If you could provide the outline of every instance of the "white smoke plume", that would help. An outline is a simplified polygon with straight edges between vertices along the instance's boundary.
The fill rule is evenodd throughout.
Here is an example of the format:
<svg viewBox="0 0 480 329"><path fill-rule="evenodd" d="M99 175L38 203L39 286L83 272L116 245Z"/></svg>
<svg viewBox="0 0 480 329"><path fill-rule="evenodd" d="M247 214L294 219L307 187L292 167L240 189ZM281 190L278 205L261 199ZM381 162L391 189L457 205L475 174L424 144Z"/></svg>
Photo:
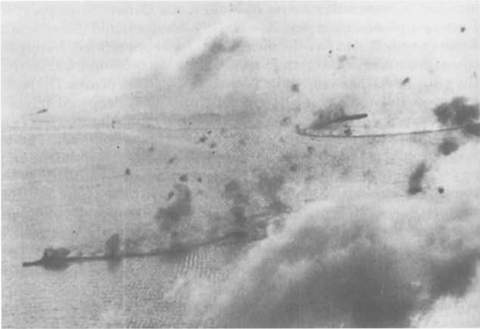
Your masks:
<svg viewBox="0 0 480 329"><path fill-rule="evenodd" d="M275 233L271 230L267 239L253 246L241 259L226 270L226 279L214 281L191 277L172 293L187 300L189 323L193 326L250 327L332 327L340 326L359 327L456 326L478 326L480 322L475 312L480 306L478 286L478 268L480 264L480 217L478 177L479 144L469 144L450 157L441 159L433 165L429 174L432 181L444 184L448 197L435 193L393 198L363 191L361 187L349 185L337 188L328 201L318 201L287 217L284 228ZM461 313L455 315L450 307Z"/></svg>
<svg viewBox="0 0 480 329"><path fill-rule="evenodd" d="M413 326L426 328L427 327L435 328L442 327L448 328L457 327L468 327L475 328L479 326L480 320L480 315L478 311L480 304L480 267L477 266L475 279L474 279L470 290L462 297L449 296L438 299L433 305L429 311L421 314L413 319Z"/></svg>
<svg viewBox="0 0 480 329"><path fill-rule="evenodd" d="M282 232L271 236L252 249L231 271L230 277L220 284L198 285L191 293L198 297L192 311L192 325L238 327L298 327L309 326L320 327L345 325L351 327L403 327L413 325L411 318L417 316L417 322L430 320L420 315L435 302L434 310L444 307L442 303L451 303L465 296L470 304L475 302L476 285L472 285L476 267L480 259L480 244L477 238L480 231L479 206L472 200L455 200L447 203L433 200L384 200L377 197L353 202L349 199L318 203L299 213L289 217Z"/></svg>
<svg viewBox="0 0 480 329"><path fill-rule="evenodd" d="M155 41L138 50L132 58L129 71L131 72L123 91L127 104L123 104L123 114L135 115L158 119L167 113L186 115L208 113L218 113L222 114L231 112L248 111L258 107L255 103L255 95L262 92L261 81L266 77L260 77L258 59L254 45L260 43L260 36L253 25L241 17L233 16L202 32L195 40L176 46L167 40Z"/></svg>

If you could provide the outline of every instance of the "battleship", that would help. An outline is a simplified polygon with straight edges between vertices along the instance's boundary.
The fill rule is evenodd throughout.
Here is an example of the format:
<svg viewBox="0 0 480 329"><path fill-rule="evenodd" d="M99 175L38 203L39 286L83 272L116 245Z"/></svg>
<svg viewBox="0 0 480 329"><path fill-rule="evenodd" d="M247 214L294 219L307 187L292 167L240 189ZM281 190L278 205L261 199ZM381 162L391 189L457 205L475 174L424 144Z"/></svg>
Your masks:
<svg viewBox="0 0 480 329"><path fill-rule="evenodd" d="M61 269L66 267L73 263L79 263L99 261L116 262L126 258L141 258L159 256L171 256L178 253L191 251L203 247L216 244L227 244L248 243L264 239L266 236L266 231L258 232L250 232L246 230L237 229L226 232L222 235L201 241L191 242L177 242L172 244L168 247L160 248L156 248L149 251L120 251L120 238L117 233L107 240L104 254L100 255L78 256L70 256L71 252L66 248L46 248L41 258L37 260L22 263L22 267L42 267L46 269Z"/></svg>
<svg viewBox="0 0 480 329"><path fill-rule="evenodd" d="M371 133L355 134L348 125L344 126L345 130L338 132L338 127L332 127L334 128L333 132L329 129L336 124L359 120L367 118L369 114L363 113L360 114L348 115L344 114L333 119L323 120L322 122L321 117L307 128L302 128L298 125L295 126L295 130L296 134L313 139L332 138L342 139L375 138L396 137L410 135L420 135L438 133L444 133L461 130L464 134L480 136L480 124L475 122L468 122L461 124L456 123L454 126L446 126L439 128L426 128L402 130L393 130Z"/></svg>

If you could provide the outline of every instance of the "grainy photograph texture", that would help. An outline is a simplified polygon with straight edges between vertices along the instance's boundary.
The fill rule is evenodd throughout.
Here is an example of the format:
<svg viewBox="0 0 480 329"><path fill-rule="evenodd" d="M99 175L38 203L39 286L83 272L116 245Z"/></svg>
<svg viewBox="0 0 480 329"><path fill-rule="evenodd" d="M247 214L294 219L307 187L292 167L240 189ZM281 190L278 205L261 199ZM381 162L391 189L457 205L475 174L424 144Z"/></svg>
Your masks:
<svg viewBox="0 0 480 329"><path fill-rule="evenodd" d="M479 5L478 1L423 2L334 2L67 2L1 3L1 60L2 324L3 328L214 327L480 327L480 240Z"/></svg>

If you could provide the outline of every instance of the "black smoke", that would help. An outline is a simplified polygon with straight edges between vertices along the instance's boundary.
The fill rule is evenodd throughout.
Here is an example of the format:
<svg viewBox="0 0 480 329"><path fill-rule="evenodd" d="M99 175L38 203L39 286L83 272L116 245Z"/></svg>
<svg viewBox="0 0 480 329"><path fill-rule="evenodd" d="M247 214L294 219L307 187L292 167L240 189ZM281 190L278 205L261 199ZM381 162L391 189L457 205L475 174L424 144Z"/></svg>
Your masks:
<svg viewBox="0 0 480 329"><path fill-rule="evenodd" d="M438 147L438 151L442 154L447 156L453 153L458 150L459 146L458 142L453 138L444 138L441 143Z"/></svg>
<svg viewBox="0 0 480 329"><path fill-rule="evenodd" d="M114 234L106 241L105 246L105 255L106 257L115 258L119 256L120 254L120 244L121 240L119 234Z"/></svg>
<svg viewBox="0 0 480 329"><path fill-rule="evenodd" d="M246 209L250 202L249 197L242 189L239 182L236 180L232 180L224 186L224 192L225 198L231 202L232 204L229 212L233 215L235 224L239 226L244 226L246 222L247 218L245 213Z"/></svg>
<svg viewBox="0 0 480 329"><path fill-rule="evenodd" d="M236 52L244 44L244 40L240 37L234 37L232 38L224 34L219 34L207 42L197 54L193 54L184 64L184 69L190 83L194 87L199 86L209 79L214 72L219 69L223 58L227 55Z"/></svg>
<svg viewBox="0 0 480 329"><path fill-rule="evenodd" d="M280 197L279 194L282 188L285 183L285 177L280 174L270 174L264 172L259 175L258 180L258 191L265 199L269 204L268 206L270 210L276 213L284 212L289 209L288 205L283 202Z"/></svg>
<svg viewBox="0 0 480 329"><path fill-rule="evenodd" d="M417 194L423 191L423 186L422 186L425 175L428 170L428 168L425 162L421 162L416 166L414 170L409 177L408 184L408 191L407 189L408 194L413 195Z"/></svg>
<svg viewBox="0 0 480 329"><path fill-rule="evenodd" d="M467 99L464 97L455 97L448 103L443 103L434 108L433 111L439 123L447 127L460 127L465 135L473 135L480 136L480 126L478 122L480 114L478 103L470 105L466 104Z"/></svg>
<svg viewBox="0 0 480 329"><path fill-rule="evenodd" d="M187 218L191 215L193 211L192 204L192 197L191 192L188 186L184 184L175 184L174 188L176 191L175 195L175 199L166 207L160 207L155 216L161 231L168 233L175 232L179 227L180 223L183 219Z"/></svg>

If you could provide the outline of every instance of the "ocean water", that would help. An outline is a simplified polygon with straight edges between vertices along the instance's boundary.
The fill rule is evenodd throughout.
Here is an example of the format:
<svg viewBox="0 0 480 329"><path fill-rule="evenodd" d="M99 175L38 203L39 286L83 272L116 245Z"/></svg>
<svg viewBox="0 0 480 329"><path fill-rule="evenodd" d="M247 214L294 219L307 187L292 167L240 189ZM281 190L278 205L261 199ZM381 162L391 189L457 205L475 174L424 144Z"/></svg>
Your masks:
<svg viewBox="0 0 480 329"><path fill-rule="evenodd" d="M76 264L62 270L46 270L42 268L22 268L20 263L40 258L44 248L51 246L63 246L85 254L103 252L104 241L113 233L147 242L146 249L162 246L155 233L158 229L153 218L158 207L165 203L169 189L185 170L194 181L200 173L204 178L203 184L207 184L209 173L199 168L191 171L188 163L201 161L197 153L189 160L189 153L158 139L153 141L154 151L148 140L126 136L108 125L89 123L81 125L57 122L37 122L28 127L12 127L3 130L2 217L3 323L4 327L51 327L132 326L137 327L182 326L182 300L170 300L164 296L179 277L193 273L210 276L221 275L222 269L243 246L208 246L190 252L140 259L127 259L115 265L104 262ZM176 155L186 164L168 170L168 159ZM125 168L130 168L131 175L125 175Z"/></svg>
<svg viewBox="0 0 480 329"><path fill-rule="evenodd" d="M86 255L102 253L105 241L115 233L136 242L142 251L169 244L155 218L156 210L169 204L168 194L186 173L193 200L193 215L182 231L185 241L209 238L208 228L224 221L220 228L235 226L230 218L225 186L233 180L252 190L246 215L272 211L272 218L281 218L268 206L269 198L262 191L273 182L282 182L281 193L271 192L293 211L301 209L316 199L328 199L335 183L357 181L373 190L383 189L383 193L399 198L405 194L409 173L417 160L387 150L393 143L384 141L332 140L315 140L294 134L292 130L274 127L248 131L230 128L227 132L200 124L165 128L130 122L36 120L2 129L2 284L3 326L8 327L101 327L112 326L145 327L183 326L191 324L188 317L189 297L172 293L172 288L191 277L203 277L220 282L257 242L211 245L176 254L134 259L124 259L118 265L107 262L90 262L72 265L64 269L50 271L40 267L22 268L21 262L39 259L45 247L61 246ZM432 149L439 140L438 136L403 137L395 142L401 145L416 145L414 149ZM209 138L219 144L213 149L198 140L210 131ZM381 168L374 166L373 157L383 164ZM359 145L363 145L363 153L355 152Z"/></svg>

